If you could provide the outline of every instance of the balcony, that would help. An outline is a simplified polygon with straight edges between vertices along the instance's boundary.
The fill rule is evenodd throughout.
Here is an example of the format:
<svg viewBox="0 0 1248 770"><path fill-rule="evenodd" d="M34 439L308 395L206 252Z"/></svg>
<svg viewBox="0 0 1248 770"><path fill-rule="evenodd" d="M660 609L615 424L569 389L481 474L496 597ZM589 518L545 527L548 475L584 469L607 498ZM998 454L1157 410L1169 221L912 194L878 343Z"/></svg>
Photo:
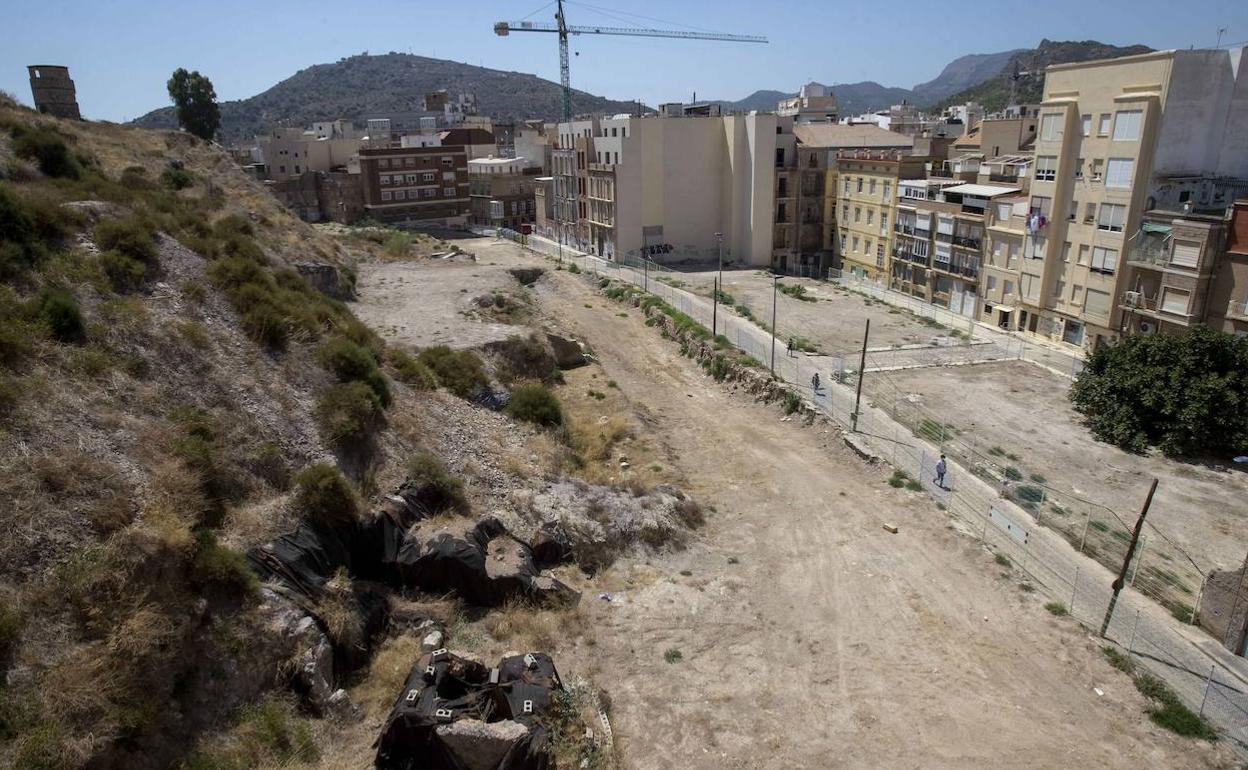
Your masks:
<svg viewBox="0 0 1248 770"><path fill-rule="evenodd" d="M1175 269L1190 273L1199 271L1199 265L1182 265L1174 263L1171 249L1166 247L1159 239L1149 238L1144 238L1133 244L1127 252L1127 262L1138 267L1161 270L1166 269Z"/></svg>
<svg viewBox="0 0 1248 770"><path fill-rule="evenodd" d="M1019 177L1017 174L991 173L988 175L989 181L995 182L1013 184L1017 184Z"/></svg>
<svg viewBox="0 0 1248 770"><path fill-rule="evenodd" d="M978 263L971 263L955 261L949 262L938 260L934 261L932 267L937 270L944 272L948 274L970 279L978 279L979 267Z"/></svg>
<svg viewBox="0 0 1248 770"><path fill-rule="evenodd" d="M915 233L915 229L913 225L904 224L900 222L895 224L894 230L896 233L913 236Z"/></svg>
<svg viewBox="0 0 1248 770"><path fill-rule="evenodd" d="M1128 291L1121 294L1121 303L1124 309L1136 314L1140 314L1183 325L1190 325L1194 314L1190 312L1191 297L1187 307L1180 311L1173 307L1168 309L1162 304L1160 289L1158 293L1151 296L1141 292Z"/></svg>
<svg viewBox="0 0 1248 770"><path fill-rule="evenodd" d="M954 235L952 241L954 245L970 249L979 250L982 245L982 237L972 237L960 235Z"/></svg>
<svg viewBox="0 0 1248 770"><path fill-rule="evenodd" d="M1244 320L1248 320L1248 301L1230 301L1226 315L1229 317Z"/></svg>

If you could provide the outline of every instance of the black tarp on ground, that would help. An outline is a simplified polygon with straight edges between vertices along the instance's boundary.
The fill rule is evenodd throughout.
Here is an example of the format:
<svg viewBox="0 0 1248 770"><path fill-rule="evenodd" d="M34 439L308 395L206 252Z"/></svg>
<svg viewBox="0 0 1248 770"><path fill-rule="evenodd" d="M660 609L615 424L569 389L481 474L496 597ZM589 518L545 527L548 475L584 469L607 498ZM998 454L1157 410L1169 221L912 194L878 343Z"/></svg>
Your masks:
<svg viewBox="0 0 1248 770"><path fill-rule="evenodd" d="M378 738L375 765L380 770L546 770L551 767L549 732L541 722L553 703L553 691L562 687L552 659L542 652L504 658L495 671L445 651L422 655L410 674ZM517 730L501 752L495 747L493 753L503 757L485 768L479 754L469 755L462 742L447 740L437 729L470 718L490 725L510 720L524 726L524 731Z"/></svg>

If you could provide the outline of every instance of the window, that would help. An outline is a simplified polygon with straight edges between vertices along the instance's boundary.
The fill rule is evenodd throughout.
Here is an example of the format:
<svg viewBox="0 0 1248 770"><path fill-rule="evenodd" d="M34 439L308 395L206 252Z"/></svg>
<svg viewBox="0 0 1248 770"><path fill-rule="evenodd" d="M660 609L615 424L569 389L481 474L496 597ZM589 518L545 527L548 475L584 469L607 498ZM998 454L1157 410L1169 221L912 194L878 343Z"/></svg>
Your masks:
<svg viewBox="0 0 1248 770"><path fill-rule="evenodd" d="M1093 159L1091 167L1092 181L1097 182L1102 181L1104 173L1104 159Z"/></svg>
<svg viewBox="0 0 1248 770"><path fill-rule="evenodd" d="M286 173L286 166L284 165L279 165L279 173Z"/></svg>
<svg viewBox="0 0 1248 770"><path fill-rule="evenodd" d="M1004 262L1004 241L993 239L991 242L991 247L989 263L995 266L1002 266Z"/></svg>
<svg viewBox="0 0 1248 770"><path fill-rule="evenodd" d="M844 204L842 208L842 221L849 221L849 204Z"/></svg>
<svg viewBox="0 0 1248 770"><path fill-rule="evenodd" d="M1115 272L1117 260L1117 251L1098 246L1092 249L1092 253L1090 269L1093 272L1102 273L1107 275L1111 275Z"/></svg>
<svg viewBox="0 0 1248 770"><path fill-rule="evenodd" d="M938 216L938 223L937 232L941 234L952 235L954 231L954 223L952 217Z"/></svg>
<svg viewBox="0 0 1248 770"><path fill-rule="evenodd" d="M1110 158L1107 165L1105 183L1106 188L1128 189L1131 187L1134 167L1134 159L1124 158Z"/></svg>
<svg viewBox="0 0 1248 770"><path fill-rule="evenodd" d="M379 178L379 183L382 185L389 185L391 182L391 175L381 175Z"/></svg>
<svg viewBox="0 0 1248 770"><path fill-rule="evenodd" d="M916 231L930 231L931 225L931 213L920 212L916 214L915 223ZM926 237L926 232L923 236Z"/></svg>
<svg viewBox="0 0 1248 770"><path fill-rule="evenodd" d="M1172 256L1170 264L1181 267L1194 268L1198 266L1200 254L1200 246L1199 242L1181 241L1176 240L1174 244Z"/></svg>
<svg viewBox="0 0 1248 770"><path fill-rule="evenodd" d="M1074 179L1077 181L1083 179L1083 171L1085 164L1085 158L1079 157L1076 164L1074 174Z"/></svg>
<svg viewBox="0 0 1248 770"><path fill-rule="evenodd" d="M1094 202L1088 202L1085 207L1084 219L1083 220L1084 224L1090 224L1095 221L1096 205Z"/></svg>
<svg viewBox="0 0 1248 770"><path fill-rule="evenodd" d="M1187 315L1190 296L1190 291L1167 287L1163 287L1161 309L1163 312L1181 315Z"/></svg>
<svg viewBox="0 0 1248 770"><path fill-rule="evenodd" d="M406 200L406 192L403 190L395 190L393 196L394 200Z"/></svg>
<svg viewBox="0 0 1248 770"><path fill-rule="evenodd" d="M1003 281L1003 295L1013 295L1015 292L1015 286L1013 281L1008 279Z"/></svg>
<svg viewBox="0 0 1248 770"><path fill-rule="evenodd" d="M1040 236L1034 236L1029 241L1030 247L1025 255L1027 259L1039 260L1044 259L1047 242L1047 238Z"/></svg>
<svg viewBox="0 0 1248 770"><path fill-rule="evenodd" d="M1067 220L1074 223L1077 219L1079 208L1079 202L1072 198L1069 207Z"/></svg>
<svg viewBox="0 0 1248 770"><path fill-rule="evenodd" d="M1066 284L1059 276L1055 283L1054 292L1054 296L1060 299L1064 299L1065 295L1065 290Z"/></svg>
<svg viewBox="0 0 1248 770"><path fill-rule="evenodd" d="M873 225L874 216L874 212L872 209L868 209L867 212L866 225Z"/></svg>
<svg viewBox="0 0 1248 770"><path fill-rule="evenodd" d="M437 189L432 187L427 189L422 190L423 197L430 198L436 197Z"/></svg>
<svg viewBox="0 0 1248 770"><path fill-rule="evenodd" d="M854 221L858 223L861 219L862 210L861 207L855 207L854 212Z"/></svg>
<svg viewBox="0 0 1248 770"><path fill-rule="evenodd" d="M869 195L875 195L876 191L877 180L873 178L869 181Z"/></svg>
<svg viewBox="0 0 1248 770"><path fill-rule="evenodd" d="M844 181L844 191L843 189L844 194L849 194L851 191L851 182L850 178L846 177Z"/></svg>
<svg viewBox="0 0 1248 770"><path fill-rule="evenodd" d="M1103 137L1108 135L1110 130L1111 118L1111 114L1100 114L1098 124L1098 128L1097 135Z"/></svg>
<svg viewBox="0 0 1248 770"><path fill-rule="evenodd" d="M1081 132L1083 137L1087 137L1091 135L1092 121L1092 116L1089 114L1085 114L1081 116Z"/></svg>
<svg viewBox="0 0 1248 770"><path fill-rule="evenodd" d="M1142 110L1131 110L1117 112L1114 120L1113 141L1134 141L1139 140L1142 120Z"/></svg>
<svg viewBox="0 0 1248 770"><path fill-rule="evenodd" d="M1018 261L1020 248L1020 244L1012 241L1009 245L1007 267L1014 268Z"/></svg>
<svg viewBox="0 0 1248 770"><path fill-rule="evenodd" d="M1037 156L1036 161L1035 174L1034 178L1038 181L1053 181L1056 176L1057 158L1054 156Z"/></svg>
<svg viewBox="0 0 1248 770"><path fill-rule="evenodd" d="M891 181L884 181L883 186L882 198L886 201L890 199L891 195Z"/></svg>
<svg viewBox="0 0 1248 770"><path fill-rule="evenodd" d="M885 212L881 212L880 221L880 230L881 234L885 233L887 228L888 222L888 214L885 210Z"/></svg>
<svg viewBox="0 0 1248 770"><path fill-rule="evenodd" d="M1084 311L1085 315L1107 319L1110 311L1110 293L1089 288L1085 293L1084 300Z"/></svg>
<svg viewBox="0 0 1248 770"><path fill-rule="evenodd" d="M425 172L420 175L421 181L426 182L431 182L435 181L436 175L432 172Z"/></svg>
<svg viewBox="0 0 1248 770"><path fill-rule="evenodd" d="M996 277L989 274L986 278L986 290L990 292L995 290L997 281Z"/></svg>
<svg viewBox="0 0 1248 770"><path fill-rule="evenodd" d="M1011 208L1010 204L1006 203L998 203L995 205L996 219L999 222L1006 222L1010 219Z"/></svg>
<svg viewBox="0 0 1248 770"><path fill-rule="evenodd" d="M854 253L859 253L859 240L860 240L858 236L854 236L852 240L852 249Z"/></svg>
<svg viewBox="0 0 1248 770"><path fill-rule="evenodd" d="M864 240L864 248L863 250L865 254L871 254L873 250L872 247L873 242L869 239Z"/></svg>
<svg viewBox="0 0 1248 770"><path fill-rule="evenodd" d="M1126 207L1122 205L1103 203L1100 207L1098 219L1098 229L1113 232L1121 232L1124 228Z"/></svg>
<svg viewBox="0 0 1248 770"><path fill-rule="evenodd" d="M1052 201L1050 197L1042 196L1032 196L1030 208L1030 213L1042 216L1048 218L1050 214Z"/></svg>
<svg viewBox="0 0 1248 770"><path fill-rule="evenodd" d="M1039 276L1024 273L1021 276L1021 286L1024 299L1033 301L1038 300L1039 288L1041 280Z"/></svg>
<svg viewBox="0 0 1248 770"><path fill-rule="evenodd" d="M383 168L387 168L390 166L390 162L388 158L383 158L378 161L379 167Z"/></svg>
<svg viewBox="0 0 1248 770"><path fill-rule="evenodd" d="M883 243L877 243L876 250L877 264L881 263L884 257L885 253L885 247Z"/></svg>
<svg viewBox="0 0 1248 770"><path fill-rule="evenodd" d="M441 157L441 165L448 168L453 167L454 163L452 157Z"/></svg>
<svg viewBox="0 0 1248 770"><path fill-rule="evenodd" d="M775 155L775 167L783 167L785 164L785 153L784 148L776 148Z"/></svg>
<svg viewBox="0 0 1248 770"><path fill-rule="evenodd" d="M782 223L787 222L787 204L783 202L778 204L777 217L777 222Z"/></svg>
<svg viewBox="0 0 1248 770"><path fill-rule="evenodd" d="M617 127L612 127L611 130L611 136L616 138L618 129Z"/></svg>
<svg viewBox="0 0 1248 770"><path fill-rule="evenodd" d="M417 183L417 174L406 174L405 179L406 183L410 185Z"/></svg>
<svg viewBox="0 0 1248 770"><path fill-rule="evenodd" d="M857 178L856 185L856 191L859 193L863 192L864 178L860 176Z"/></svg>
<svg viewBox="0 0 1248 770"><path fill-rule="evenodd" d="M389 191L381 191L380 195L381 201L390 201L392 197L392 193Z"/></svg>
<svg viewBox="0 0 1248 770"><path fill-rule="evenodd" d="M951 244L940 242L936 242L935 246L934 255L936 262L947 265L951 259Z"/></svg>
<svg viewBox="0 0 1248 770"><path fill-rule="evenodd" d="M1041 140L1048 141L1061 141L1063 134L1061 123L1063 115L1059 113L1053 113L1042 116L1041 123Z"/></svg>
<svg viewBox="0 0 1248 770"><path fill-rule="evenodd" d="M1078 264L1084 266L1088 265L1089 246L1085 244L1081 244L1079 247L1078 256Z"/></svg>
<svg viewBox="0 0 1248 770"><path fill-rule="evenodd" d="M843 255L846 249L846 237L843 233L840 237L840 251Z"/></svg>
<svg viewBox="0 0 1248 770"><path fill-rule="evenodd" d="M1065 263L1069 263L1072 246L1071 242L1066 242L1063 244L1062 261Z"/></svg>
<svg viewBox="0 0 1248 770"><path fill-rule="evenodd" d="M455 197L456 192L455 188L451 187L443 188L443 196L446 197L451 198Z"/></svg>
<svg viewBox="0 0 1248 770"><path fill-rule="evenodd" d="M301 169L300 165L296 164L294 168L294 172L297 174L301 174Z"/></svg>
<svg viewBox="0 0 1248 770"><path fill-rule="evenodd" d="M409 167L414 166L414 158L409 156L404 159L404 165Z"/></svg>
<svg viewBox="0 0 1248 770"><path fill-rule="evenodd" d="M778 179L778 185L777 196L782 198L787 197L787 178L783 177Z"/></svg>

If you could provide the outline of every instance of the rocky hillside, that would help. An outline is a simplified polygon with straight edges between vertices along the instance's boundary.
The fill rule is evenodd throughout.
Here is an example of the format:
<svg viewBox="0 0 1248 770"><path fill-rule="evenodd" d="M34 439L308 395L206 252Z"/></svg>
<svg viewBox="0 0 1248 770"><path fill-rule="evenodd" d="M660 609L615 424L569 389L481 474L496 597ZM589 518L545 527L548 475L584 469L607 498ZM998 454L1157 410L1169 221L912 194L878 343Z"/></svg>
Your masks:
<svg viewBox="0 0 1248 770"><path fill-rule="evenodd" d="M1044 69L1051 65L1114 58L1150 52L1151 48L1142 45L1116 46L1093 41L1051 41L1046 39L1035 49L1016 52L995 75L978 84L936 101L935 106L939 107L973 101L982 105L990 112L1002 109L1010 103L1012 93L1014 103L1036 103L1042 99L1044 86Z"/></svg>
<svg viewBox="0 0 1248 770"><path fill-rule="evenodd" d="M356 55L333 63L310 66L251 98L221 103L222 137L227 140L246 138L276 126L305 126L316 120L343 118L360 121L373 114L421 109L423 94L443 88L455 93L470 92L476 94L481 113L498 119L557 118L561 115L562 91L559 84L528 74L490 69L451 61L407 54L391 53L382 55ZM634 102L615 101L574 90L573 105L575 112L631 112L637 108ZM134 126L169 130L178 127L172 107L161 107L133 121Z"/></svg>
<svg viewBox="0 0 1248 770"><path fill-rule="evenodd" d="M698 520L696 505L675 490L595 481L589 474L614 460L611 443L572 421L547 389L560 375L548 345L519 325L516 337L486 351L388 346L352 311L356 264L369 258L408 259L447 247L395 231L330 232L301 223L216 147L180 133L54 120L0 100L0 500L0 745L0 766L28 768L163 768L340 767L365 753L423 646L467 642L497 655L517 644L517 628L560 627L560 634L519 643L560 654L552 637L575 645L583 636L572 590L543 571L570 560L594 570L640 539L661 548ZM585 730L572 712L548 715L572 737L557 745L563 767L579 763ZM552 466L532 468L533 446L549 447ZM562 564L567 580L585 579L573 564ZM516 605L542 597L543 608ZM505 601L505 616L486 609Z"/></svg>
<svg viewBox="0 0 1248 770"><path fill-rule="evenodd" d="M982 83L998 74L1014 55L1022 53L1027 49L1016 49L1008 51L986 54L971 54L960 57L947 64L940 74L933 80L916 85L913 89L913 103L925 106Z"/></svg>

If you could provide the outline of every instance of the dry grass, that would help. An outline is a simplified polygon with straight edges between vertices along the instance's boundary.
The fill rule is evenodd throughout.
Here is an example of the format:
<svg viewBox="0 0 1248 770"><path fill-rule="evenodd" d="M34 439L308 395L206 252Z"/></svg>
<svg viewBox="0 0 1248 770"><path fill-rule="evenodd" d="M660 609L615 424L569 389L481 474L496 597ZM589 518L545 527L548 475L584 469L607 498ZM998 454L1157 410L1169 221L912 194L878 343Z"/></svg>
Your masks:
<svg viewBox="0 0 1248 770"><path fill-rule="evenodd" d="M363 709L367 719L378 719L384 717L392 706L411 669L421 654L421 639L411 635L405 635L385 640L377 650L362 681L351 690L352 700Z"/></svg>
<svg viewBox="0 0 1248 770"><path fill-rule="evenodd" d="M363 645L363 621L359 605L354 595L353 582L345 568L339 568L332 578L326 582L324 593L316 605L315 612L325 625L331 641L338 647L360 649Z"/></svg>
<svg viewBox="0 0 1248 770"><path fill-rule="evenodd" d="M538 651L549 652L556 649L561 642L585 636L591 632L586 612L578 605L573 607L554 609L540 608L524 602L512 601L486 615L480 622L480 626L493 640L528 651Z"/></svg>

